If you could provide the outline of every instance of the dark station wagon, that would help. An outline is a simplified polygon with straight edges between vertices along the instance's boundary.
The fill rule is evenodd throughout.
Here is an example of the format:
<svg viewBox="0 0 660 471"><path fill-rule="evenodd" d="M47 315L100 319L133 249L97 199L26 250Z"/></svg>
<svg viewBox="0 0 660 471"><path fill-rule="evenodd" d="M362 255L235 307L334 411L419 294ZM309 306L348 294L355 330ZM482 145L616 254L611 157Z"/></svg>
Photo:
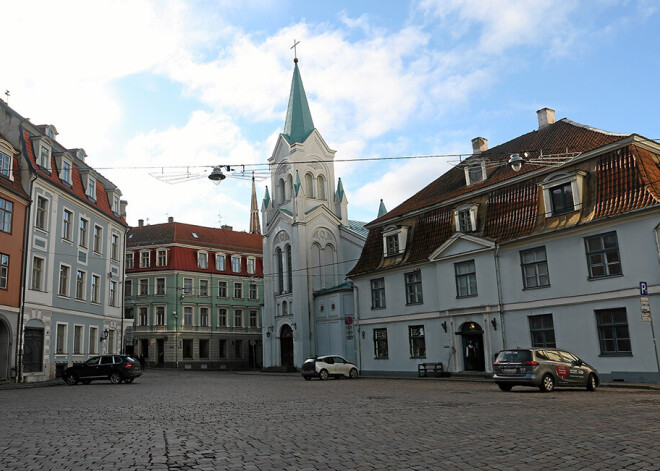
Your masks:
<svg viewBox="0 0 660 471"><path fill-rule="evenodd" d="M129 356L121 355L103 355L91 357L83 363L79 363L65 369L63 373L63 379L70 385L76 385L79 381L84 384L88 384L93 380L109 380L114 384L118 384L122 382L128 383L132 383L134 379L142 375L142 370L139 361Z"/></svg>

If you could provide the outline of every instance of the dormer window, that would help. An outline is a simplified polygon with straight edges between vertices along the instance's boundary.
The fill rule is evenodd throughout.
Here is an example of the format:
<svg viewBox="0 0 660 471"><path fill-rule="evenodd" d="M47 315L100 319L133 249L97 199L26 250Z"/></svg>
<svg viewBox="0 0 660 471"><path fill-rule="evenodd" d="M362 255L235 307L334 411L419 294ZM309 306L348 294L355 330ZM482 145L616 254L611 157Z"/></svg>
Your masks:
<svg viewBox="0 0 660 471"><path fill-rule="evenodd" d="M0 175L1 175L7 178L12 179L12 157L4 152L0 151Z"/></svg>
<svg viewBox="0 0 660 471"><path fill-rule="evenodd" d="M113 198L113 202L112 211L115 213L119 214L120 206L120 200L119 196L114 196Z"/></svg>
<svg viewBox="0 0 660 471"><path fill-rule="evenodd" d="M464 167L465 177L467 186L473 185L486 179L486 164L485 160L474 160Z"/></svg>
<svg viewBox="0 0 660 471"><path fill-rule="evenodd" d="M89 198L95 201L96 199L96 182L94 178L88 177L87 185L86 194Z"/></svg>
<svg viewBox="0 0 660 471"><path fill-rule="evenodd" d="M468 204L460 206L454 210L456 232L466 233L475 232L477 229L477 214L478 204Z"/></svg>
<svg viewBox="0 0 660 471"><path fill-rule="evenodd" d="M543 192L546 217L558 216L564 214L570 213L581 209L584 191L584 179L587 173L583 171L578 171L569 173L559 173L551 175L538 184L542 187Z"/></svg>
<svg viewBox="0 0 660 471"><path fill-rule="evenodd" d="M197 264L199 269L207 269L208 267L208 256L207 252L198 252L197 255Z"/></svg>
<svg viewBox="0 0 660 471"><path fill-rule="evenodd" d="M40 148L38 161L38 165L45 169L50 170L50 163L51 151L50 147L48 147L42 144Z"/></svg>
<svg viewBox="0 0 660 471"><path fill-rule="evenodd" d="M389 257L396 256L405 252L408 227L404 226L399 227L397 226L387 226L383 232L384 257Z"/></svg>
<svg viewBox="0 0 660 471"><path fill-rule="evenodd" d="M225 255L221 253L216 253L215 256L215 262L216 270L219 271L224 271L225 269Z"/></svg>
<svg viewBox="0 0 660 471"><path fill-rule="evenodd" d="M63 160L62 162L60 175L60 179L65 182L71 184L71 171L72 167L70 162Z"/></svg>
<svg viewBox="0 0 660 471"><path fill-rule="evenodd" d="M59 170L59 177L61 181L70 185L72 184L72 161L73 157L69 153L63 152L54 152L53 155L55 158L57 167Z"/></svg>

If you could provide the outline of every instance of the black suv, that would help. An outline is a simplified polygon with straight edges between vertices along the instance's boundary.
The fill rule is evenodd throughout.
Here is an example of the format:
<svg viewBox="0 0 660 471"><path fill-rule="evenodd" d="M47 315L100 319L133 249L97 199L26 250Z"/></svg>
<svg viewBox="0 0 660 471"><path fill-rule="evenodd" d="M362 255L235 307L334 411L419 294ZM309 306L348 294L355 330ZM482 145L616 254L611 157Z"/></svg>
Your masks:
<svg viewBox="0 0 660 471"><path fill-rule="evenodd" d="M84 384L88 384L93 380L108 379L114 384L118 384L122 382L128 383L132 383L134 379L142 375L142 370L139 361L129 356L121 355L104 355L91 357L83 363L79 363L65 369L63 373L63 379L70 385L76 385L79 381Z"/></svg>

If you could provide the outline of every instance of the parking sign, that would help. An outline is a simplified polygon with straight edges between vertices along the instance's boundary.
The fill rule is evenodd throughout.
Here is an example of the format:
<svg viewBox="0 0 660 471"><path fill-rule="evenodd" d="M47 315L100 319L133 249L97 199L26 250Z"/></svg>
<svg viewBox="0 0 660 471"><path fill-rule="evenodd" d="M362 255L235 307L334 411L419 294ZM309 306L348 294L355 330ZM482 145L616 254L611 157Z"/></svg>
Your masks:
<svg viewBox="0 0 660 471"><path fill-rule="evenodd" d="M643 281L642 280L639 284L640 292L640 296L648 296L648 286L647 282Z"/></svg>

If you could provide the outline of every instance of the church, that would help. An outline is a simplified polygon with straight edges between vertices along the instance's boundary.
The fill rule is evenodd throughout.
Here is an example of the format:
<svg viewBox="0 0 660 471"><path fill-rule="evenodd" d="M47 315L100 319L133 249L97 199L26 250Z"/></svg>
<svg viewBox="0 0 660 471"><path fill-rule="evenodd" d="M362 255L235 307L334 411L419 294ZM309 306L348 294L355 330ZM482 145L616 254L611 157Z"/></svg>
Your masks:
<svg viewBox="0 0 660 471"><path fill-rule="evenodd" d="M264 367L300 368L305 359L313 355L338 354L353 362L357 360L357 341L353 323L355 307L352 285L347 282L346 275L353 267L359 257L368 232L362 222L348 220L348 202L341 178L336 179L334 165L335 150L331 149L314 126L296 57L284 128L269 159L272 196L267 187L262 205L264 270L263 350Z"/></svg>

